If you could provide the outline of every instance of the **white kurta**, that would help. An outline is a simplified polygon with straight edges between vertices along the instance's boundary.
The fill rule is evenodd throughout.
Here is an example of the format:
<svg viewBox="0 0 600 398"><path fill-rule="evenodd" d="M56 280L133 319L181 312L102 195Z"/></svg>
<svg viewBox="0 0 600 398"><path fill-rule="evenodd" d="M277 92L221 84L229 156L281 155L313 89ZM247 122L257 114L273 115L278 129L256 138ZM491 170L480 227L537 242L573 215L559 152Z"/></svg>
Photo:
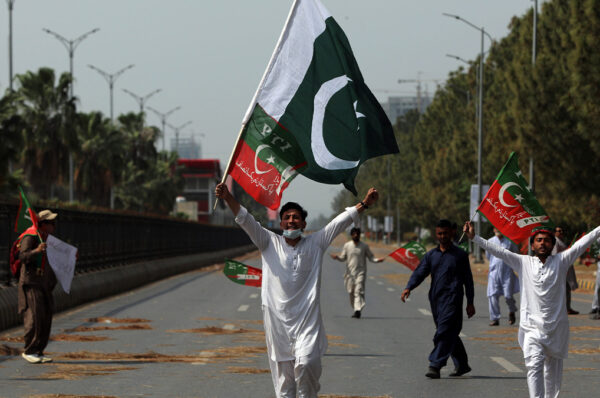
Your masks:
<svg viewBox="0 0 600 398"><path fill-rule="evenodd" d="M320 285L322 261L324 253L335 237L354 221L358 226L358 213L355 207L348 208L321 230L301 238L296 246L289 245L283 237L264 228L242 206L235 219L238 224L244 229L261 253L263 274L261 291L266 341L270 358L274 361L287 361L317 353L322 356L327 349L327 340L320 312Z"/></svg>
<svg viewBox="0 0 600 398"><path fill-rule="evenodd" d="M547 258L544 264L537 257L517 254L489 242L478 236L474 238L473 242L500 259L510 266L519 275L521 295L519 337L519 342L526 358L534 354L530 349L530 344L525 344L525 335L528 339L532 339L544 347L548 355L558 358L566 358L568 354L569 324L566 309L566 276L569 266L595 241L600 237L600 227L598 227L578 241L569 249Z"/></svg>
<svg viewBox="0 0 600 398"><path fill-rule="evenodd" d="M519 292L519 282L517 277L509 266L504 264L503 260L486 251L486 255L489 261L489 268L487 292L487 296L502 296L509 298ZM488 239L488 242L495 244L515 253L519 251L516 245L506 238L500 239L496 236Z"/></svg>

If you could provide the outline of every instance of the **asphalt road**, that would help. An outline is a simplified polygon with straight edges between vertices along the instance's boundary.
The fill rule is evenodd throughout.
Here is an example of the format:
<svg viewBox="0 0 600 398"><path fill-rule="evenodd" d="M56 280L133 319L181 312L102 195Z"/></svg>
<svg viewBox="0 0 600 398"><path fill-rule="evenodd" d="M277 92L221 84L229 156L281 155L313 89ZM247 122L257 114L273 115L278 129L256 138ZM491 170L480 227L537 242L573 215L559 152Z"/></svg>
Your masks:
<svg viewBox="0 0 600 398"><path fill-rule="evenodd" d="M136 290L55 315L50 345L46 352L56 360L50 364L30 365L18 356L0 356L0 397L51 397L55 396L118 397L274 397L262 328L259 289L235 284L227 280L218 267L172 277ZM322 277L322 310L330 347L323 361L320 396L329 398L386 397L528 397L522 353L516 340L517 327L507 325L505 305L501 306L504 316L499 327L489 327L485 285L476 284L476 317L464 321L463 338L473 370L469 375L458 378L447 377L453 368L451 360L438 381L425 378L434 329L427 299L428 281L413 292L408 303L401 303L400 296L410 271L390 259L380 264L370 264L366 291L367 303L361 319L351 319L352 310L342 282L344 264L326 257ZM589 320L586 314L570 317L572 330L570 355L564 365L563 397L597 397L600 390L600 321ZM1 348L20 348L21 329L13 329L0 334ZM589 311L592 296L574 293L575 308ZM240 259L251 265L260 265L257 252Z"/></svg>

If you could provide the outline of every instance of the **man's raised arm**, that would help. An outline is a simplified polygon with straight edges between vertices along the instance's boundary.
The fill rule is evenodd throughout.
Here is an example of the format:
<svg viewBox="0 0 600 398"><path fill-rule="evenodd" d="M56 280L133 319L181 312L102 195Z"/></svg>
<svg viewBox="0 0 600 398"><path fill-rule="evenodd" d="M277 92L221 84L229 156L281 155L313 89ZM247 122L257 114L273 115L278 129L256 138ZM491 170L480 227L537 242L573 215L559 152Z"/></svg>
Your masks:
<svg viewBox="0 0 600 398"><path fill-rule="evenodd" d="M520 272L521 260L520 255L512 252L502 247L487 241L479 236L476 236L474 231L473 224L469 221L464 223L463 231L467 237L484 250L501 259L517 272Z"/></svg>
<svg viewBox="0 0 600 398"><path fill-rule="evenodd" d="M227 185L224 183L219 183L215 189L215 193L218 198L225 200L228 206L235 216L237 216L240 209L240 205L237 201L229 191Z"/></svg>

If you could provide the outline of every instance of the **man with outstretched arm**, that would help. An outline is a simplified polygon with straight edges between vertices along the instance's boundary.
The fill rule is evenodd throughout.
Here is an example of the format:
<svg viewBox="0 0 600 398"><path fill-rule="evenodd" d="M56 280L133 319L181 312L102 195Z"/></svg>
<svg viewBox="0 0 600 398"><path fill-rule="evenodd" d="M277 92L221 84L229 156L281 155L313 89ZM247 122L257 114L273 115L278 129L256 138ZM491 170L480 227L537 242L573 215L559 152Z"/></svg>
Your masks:
<svg viewBox="0 0 600 398"><path fill-rule="evenodd" d="M462 328L462 316L463 295L467 298L466 314L470 318L475 314L474 299L474 285L467 253L453 243L455 231L451 222L447 220L440 220L436 226L435 231L439 245L425 254L419 265L412 274L401 296L403 303L410 296L410 292L420 285L427 276L431 274L431 283L428 297L436 329L433 341L434 347L429 356L429 367L425 377L433 379L440 379L440 369L445 366L449 357L453 360L456 369L449 376L454 377L461 376L471 371L466 350L459 336Z"/></svg>
<svg viewBox="0 0 600 398"><path fill-rule="evenodd" d="M231 194L225 184L219 183L215 189L216 196L224 200L235 216L235 220L249 236L261 253L263 276L261 290L264 327L269 361L276 394L278 398L299 397L316 398L320 388L319 379L321 375L321 358L327 349L327 340L320 312L320 283L323 255L333 239L353 222L358 226L358 215L378 200L378 192L374 188L370 188L364 199L355 206L347 208L324 228L307 236L301 235L306 226L307 213L298 203L288 202L280 210L280 226L283 231L283 235L276 234L262 227Z"/></svg>
<svg viewBox="0 0 600 398"><path fill-rule="evenodd" d="M569 323L566 308L566 278L569 267L592 243L600 238L600 227L598 227L575 243L571 248L554 255L551 254L555 242L555 236L551 230L541 228L533 230L530 239L533 256L517 254L489 242L475 235L472 224L466 221L463 231L473 242L502 260L512 268L519 275L521 295L519 333L518 337L523 353L527 370L527 380L530 398L559 397L562 378L563 360L568 355Z"/></svg>

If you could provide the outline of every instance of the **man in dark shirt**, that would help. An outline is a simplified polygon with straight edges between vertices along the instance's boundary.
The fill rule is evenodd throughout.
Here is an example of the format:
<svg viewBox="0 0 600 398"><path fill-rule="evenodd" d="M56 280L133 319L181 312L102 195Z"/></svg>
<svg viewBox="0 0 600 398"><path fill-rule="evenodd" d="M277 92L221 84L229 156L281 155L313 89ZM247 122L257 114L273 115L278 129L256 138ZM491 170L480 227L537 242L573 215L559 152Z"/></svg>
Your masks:
<svg viewBox="0 0 600 398"><path fill-rule="evenodd" d="M462 328L462 314L463 296L466 292L467 301L466 312L470 319L476 312L473 304L474 296L474 287L471 269L467 253L453 243L452 223L447 220L440 220L435 228L436 236L439 246L427 252L414 272L401 296L403 302L410 296L410 292L420 285L427 276L431 274L431 286L429 292L429 299L432 313L437 329L433 339L434 348L429 357L430 364L426 376L433 379L440 378L440 369L446 365L447 359L451 356L456 368L450 376L460 376L470 371L467 354L459 335Z"/></svg>
<svg viewBox="0 0 600 398"><path fill-rule="evenodd" d="M57 214L47 210L42 210L38 216L38 228L32 227L23 234L20 244L19 257L22 264L19 275L18 296L18 312L23 315L24 325L24 337L25 347L22 357L30 363L41 363L52 362L51 358L45 356L43 352L47 345L50 335L54 302L52 292L57 282L55 275L48 262L46 251L46 238L55 231L55 221Z"/></svg>

